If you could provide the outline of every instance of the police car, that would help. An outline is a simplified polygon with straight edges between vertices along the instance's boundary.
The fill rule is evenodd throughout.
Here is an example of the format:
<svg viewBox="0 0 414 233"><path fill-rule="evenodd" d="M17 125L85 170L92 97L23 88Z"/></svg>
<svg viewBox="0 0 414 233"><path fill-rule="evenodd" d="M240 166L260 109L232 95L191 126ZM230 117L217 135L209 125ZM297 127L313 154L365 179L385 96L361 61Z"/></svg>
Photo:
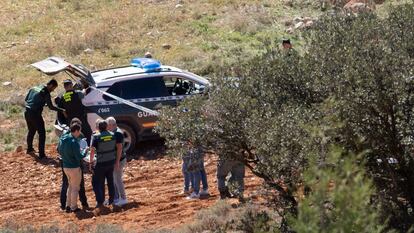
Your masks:
<svg viewBox="0 0 414 233"><path fill-rule="evenodd" d="M152 131L156 124L158 112L156 110L163 105L167 105L174 106L179 101L190 96L205 93L210 85L208 80L195 74L180 69L175 67L163 65L157 60L146 58L133 58L130 65L90 72L88 69L81 65L75 65L67 62L63 59L58 57L50 57L46 59L32 64L35 68L48 75L54 75L61 72L65 72L75 80L85 91L85 96L82 101L87 110L87 119L92 129L95 129L95 123L98 118L105 118L111 116L115 117L119 127L124 131L127 152L131 152L138 141L159 137ZM65 127L56 120L55 128L61 131Z"/></svg>

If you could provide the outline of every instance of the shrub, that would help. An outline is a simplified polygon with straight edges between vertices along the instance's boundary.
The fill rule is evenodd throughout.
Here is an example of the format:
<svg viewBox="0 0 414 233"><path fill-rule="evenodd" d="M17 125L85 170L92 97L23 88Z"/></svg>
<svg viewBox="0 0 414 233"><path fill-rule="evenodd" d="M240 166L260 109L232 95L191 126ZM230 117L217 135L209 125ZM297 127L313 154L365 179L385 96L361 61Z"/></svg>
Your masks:
<svg viewBox="0 0 414 233"><path fill-rule="evenodd" d="M362 232L370 233L379 232L384 232L384 225L380 220L378 212L371 202L371 197L374 192L373 186L371 180L365 175L363 164L361 164L361 156L357 156L343 153L340 149L336 148L329 153L324 166L320 166L315 160L305 174L306 180L305 185L312 190L300 204L298 210L298 216L291 219L290 224L295 232L321 233L328 232Z"/></svg>

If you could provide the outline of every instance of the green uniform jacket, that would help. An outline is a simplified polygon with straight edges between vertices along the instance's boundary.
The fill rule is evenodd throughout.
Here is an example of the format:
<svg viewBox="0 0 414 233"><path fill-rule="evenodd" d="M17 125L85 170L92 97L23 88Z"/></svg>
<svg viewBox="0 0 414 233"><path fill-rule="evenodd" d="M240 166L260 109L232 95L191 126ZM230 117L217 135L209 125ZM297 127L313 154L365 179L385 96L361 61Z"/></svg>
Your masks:
<svg viewBox="0 0 414 233"><path fill-rule="evenodd" d="M58 150L61 156L64 168L76 168L81 167L81 159L86 156L84 155L86 154L81 153L80 148L80 146L78 142L78 139L73 137L71 133L67 133L62 135L59 141Z"/></svg>
<svg viewBox="0 0 414 233"><path fill-rule="evenodd" d="M31 110L31 111L40 113L43 111L43 107L46 105L48 106L50 110L58 111L62 111L63 109L55 107L52 103L50 93L45 85L41 85L31 88L27 95L25 99L26 103L26 108Z"/></svg>

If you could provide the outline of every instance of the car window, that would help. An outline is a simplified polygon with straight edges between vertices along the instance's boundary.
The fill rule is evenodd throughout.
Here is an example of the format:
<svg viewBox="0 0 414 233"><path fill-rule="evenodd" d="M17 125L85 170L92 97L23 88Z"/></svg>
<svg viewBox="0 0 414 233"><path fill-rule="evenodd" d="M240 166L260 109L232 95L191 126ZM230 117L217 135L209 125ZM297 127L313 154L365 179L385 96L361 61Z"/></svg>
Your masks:
<svg viewBox="0 0 414 233"><path fill-rule="evenodd" d="M134 99L155 97L168 96L169 94L164 82L163 77L150 77L148 78L139 78L132 80L118 82L114 84L108 89L108 93L118 96L125 99ZM113 99L107 96L103 96L105 100L111 100Z"/></svg>
<svg viewBox="0 0 414 233"><path fill-rule="evenodd" d="M165 83L165 85L168 91L169 95L185 95L202 93L204 90L204 86L202 85L178 76L165 76L163 79Z"/></svg>

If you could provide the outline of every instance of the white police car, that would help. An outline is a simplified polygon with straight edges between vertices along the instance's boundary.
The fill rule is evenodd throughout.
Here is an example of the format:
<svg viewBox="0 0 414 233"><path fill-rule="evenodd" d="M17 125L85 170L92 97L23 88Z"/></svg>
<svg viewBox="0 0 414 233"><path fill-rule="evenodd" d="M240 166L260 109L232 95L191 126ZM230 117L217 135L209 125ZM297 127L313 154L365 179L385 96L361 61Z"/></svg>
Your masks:
<svg viewBox="0 0 414 233"><path fill-rule="evenodd" d="M105 118L111 116L115 117L120 128L124 131L126 142L126 149L129 153L134 149L136 142L147 139L158 137L152 130L156 124L158 112L155 110L164 105L169 105L174 106L179 101L189 96L194 95L201 94L207 91L210 84L208 80L195 74L170 66L161 65L159 61L147 58L136 58L132 59L131 64L126 66L95 71L91 72L82 65L74 65L69 63L58 57L50 57L31 65L47 75L54 75L63 71L70 75L77 83L82 85L86 92L85 98L82 101L87 109L88 121L92 129L95 129L95 123L98 118ZM58 130L62 128L58 121L55 126Z"/></svg>

